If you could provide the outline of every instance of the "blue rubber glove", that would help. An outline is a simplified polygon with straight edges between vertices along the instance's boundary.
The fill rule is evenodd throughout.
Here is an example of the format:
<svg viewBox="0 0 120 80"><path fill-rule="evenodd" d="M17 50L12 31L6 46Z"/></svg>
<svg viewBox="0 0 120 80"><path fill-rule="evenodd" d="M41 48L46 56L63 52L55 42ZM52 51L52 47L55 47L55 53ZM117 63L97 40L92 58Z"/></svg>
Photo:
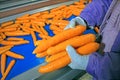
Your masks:
<svg viewBox="0 0 120 80"><path fill-rule="evenodd" d="M70 28L74 28L76 25L80 25L87 26L86 22L80 17L77 17L73 18L70 22L64 29L65 30ZM90 25L89 28L93 29L92 25L91 27Z"/></svg>
<svg viewBox="0 0 120 80"><path fill-rule="evenodd" d="M83 55L83 56L77 53L76 51L72 46L68 45L66 48L66 52L67 51L70 58L71 58L71 62L68 66L72 68L73 69L77 69L86 70L87 64L88 64L89 56L90 55Z"/></svg>

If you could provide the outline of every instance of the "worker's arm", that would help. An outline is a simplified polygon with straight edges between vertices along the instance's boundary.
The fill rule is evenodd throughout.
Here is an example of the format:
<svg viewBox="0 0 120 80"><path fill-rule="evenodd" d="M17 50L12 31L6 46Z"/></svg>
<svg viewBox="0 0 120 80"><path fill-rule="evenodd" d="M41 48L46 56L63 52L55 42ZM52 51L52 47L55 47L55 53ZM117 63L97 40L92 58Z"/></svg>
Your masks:
<svg viewBox="0 0 120 80"><path fill-rule="evenodd" d="M89 61L87 67L87 72L94 76L97 80L120 80L120 41L119 43L120 39L120 31L119 31L115 40L112 47L110 52L106 52L102 55L101 55L98 53L94 53L89 56Z"/></svg>
<svg viewBox="0 0 120 80"><path fill-rule="evenodd" d="M108 9L112 1L113 0L92 0L92 2L86 6L84 10L81 12L80 17L86 21L89 26L96 26L94 25L98 26L101 25L101 24Z"/></svg>
<svg viewBox="0 0 120 80"><path fill-rule="evenodd" d="M73 28L77 25L80 25L87 26L92 29L95 27L93 26L97 26L101 25L101 24L106 13L112 1L113 0L92 0L92 2L86 6L86 8L81 12L80 16L73 18L70 22L65 28L66 29Z"/></svg>

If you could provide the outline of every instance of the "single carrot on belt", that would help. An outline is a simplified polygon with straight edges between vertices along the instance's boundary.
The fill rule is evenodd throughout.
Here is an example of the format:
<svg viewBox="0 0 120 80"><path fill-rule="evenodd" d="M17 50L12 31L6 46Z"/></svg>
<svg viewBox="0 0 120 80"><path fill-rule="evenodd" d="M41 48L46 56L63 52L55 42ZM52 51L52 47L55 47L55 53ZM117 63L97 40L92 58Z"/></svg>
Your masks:
<svg viewBox="0 0 120 80"><path fill-rule="evenodd" d="M0 44L5 45L17 45L26 44L30 42L26 40L14 41L4 40L0 42Z"/></svg>
<svg viewBox="0 0 120 80"><path fill-rule="evenodd" d="M8 36L22 36L29 35L31 33L20 31L16 31L12 32L5 32L5 35Z"/></svg>
<svg viewBox="0 0 120 80"><path fill-rule="evenodd" d="M31 31L31 34L34 45L35 47L35 43L37 39L35 33L36 32Z"/></svg>
<svg viewBox="0 0 120 80"><path fill-rule="evenodd" d="M1 80L5 80L5 79L10 71L14 65L15 64L15 60L12 60L9 64L7 68L6 69L6 70L1 79Z"/></svg>
<svg viewBox="0 0 120 80"><path fill-rule="evenodd" d="M5 22L1 24L1 27L4 27L10 25L14 23L13 21L7 21L9 22Z"/></svg>
<svg viewBox="0 0 120 80"><path fill-rule="evenodd" d="M5 71L6 65L6 54L2 54L1 57L1 69L2 77Z"/></svg>
<svg viewBox="0 0 120 80"><path fill-rule="evenodd" d="M70 59L68 55L67 55L63 56L63 57L49 63L40 67L39 70L40 73L47 73L58 69L62 68L66 66L70 63Z"/></svg>
<svg viewBox="0 0 120 80"><path fill-rule="evenodd" d="M7 51L3 54L7 54L5 55L18 59L24 59L24 56L21 55L11 51Z"/></svg>
<svg viewBox="0 0 120 80"><path fill-rule="evenodd" d="M88 43L93 42L97 39L96 38L94 34L87 34L85 35L77 36L69 39L58 44L52 47L48 48L47 53L47 54L52 55L61 51L66 50L64 49L68 46L66 45L71 45L76 48L80 46L82 46Z"/></svg>
<svg viewBox="0 0 120 80"><path fill-rule="evenodd" d="M50 47L59 43L63 41L78 35L81 35L86 29L86 27L84 26L79 25L79 26L76 27L76 28L64 30L64 31L54 36L48 40L44 41L45 42L39 43L41 44L37 46L33 52L34 53L36 53L44 51Z"/></svg>
<svg viewBox="0 0 120 80"><path fill-rule="evenodd" d="M10 46L4 46L0 47L0 54L1 54L9 50L14 46L12 45L8 45Z"/></svg>
<svg viewBox="0 0 120 80"><path fill-rule="evenodd" d="M8 37L10 38L7 38L7 40L14 41L25 40L22 38L12 37Z"/></svg>

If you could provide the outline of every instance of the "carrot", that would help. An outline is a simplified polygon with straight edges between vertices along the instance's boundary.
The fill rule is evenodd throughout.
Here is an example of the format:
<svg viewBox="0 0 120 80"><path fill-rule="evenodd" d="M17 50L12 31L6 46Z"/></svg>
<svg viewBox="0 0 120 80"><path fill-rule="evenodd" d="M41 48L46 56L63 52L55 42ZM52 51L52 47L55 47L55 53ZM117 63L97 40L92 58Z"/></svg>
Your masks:
<svg viewBox="0 0 120 80"><path fill-rule="evenodd" d="M47 35L48 35L48 33L44 28L43 26L40 26L40 28L42 32L42 34Z"/></svg>
<svg viewBox="0 0 120 80"><path fill-rule="evenodd" d="M47 56L47 52L45 51L41 53L37 53L36 56L36 57L41 58Z"/></svg>
<svg viewBox="0 0 120 80"><path fill-rule="evenodd" d="M46 57L45 61L48 62L50 62L62 57L68 54L67 53L66 51L61 51L63 52L60 52L54 55L50 56L49 55L47 56Z"/></svg>
<svg viewBox="0 0 120 80"><path fill-rule="evenodd" d="M2 54L1 57L1 70L2 75L3 77L4 73L6 66L6 54Z"/></svg>
<svg viewBox="0 0 120 80"><path fill-rule="evenodd" d="M24 59L24 56L23 56L19 54L14 53L16 52L7 51L3 54L6 54L8 56L19 59Z"/></svg>
<svg viewBox="0 0 120 80"><path fill-rule="evenodd" d="M16 20L15 23L20 23L18 24L25 23L31 22L28 20Z"/></svg>
<svg viewBox="0 0 120 80"><path fill-rule="evenodd" d="M43 43L47 40L37 40L35 43L36 46L41 45L41 43Z"/></svg>
<svg viewBox="0 0 120 80"><path fill-rule="evenodd" d="M44 51L50 47L59 43L63 41L78 35L82 34L86 29L86 27L84 26L79 25L79 26L76 27L76 28L65 30L62 32L54 36L48 40L44 42L40 43L42 45L37 46L33 52L34 53L40 52Z"/></svg>
<svg viewBox="0 0 120 80"><path fill-rule="evenodd" d="M61 58L51 62L47 64L40 67L39 70L40 73L47 73L58 69L62 68L66 66L70 63L70 59L67 54L66 56L65 54L65 56Z"/></svg>
<svg viewBox="0 0 120 80"><path fill-rule="evenodd" d="M31 33L20 31L16 31L12 32L5 32L5 35L8 36L22 36L29 35Z"/></svg>
<svg viewBox="0 0 120 80"><path fill-rule="evenodd" d="M7 40L14 41L25 40L22 38L12 37L8 37L10 38L7 38Z"/></svg>
<svg viewBox="0 0 120 80"><path fill-rule="evenodd" d="M0 44L5 45L17 45L26 44L30 42L26 40L14 41L10 41L4 40L0 42Z"/></svg>
<svg viewBox="0 0 120 80"><path fill-rule="evenodd" d="M10 46L4 46L0 47L0 54L1 54L11 49L13 46L12 45Z"/></svg>
<svg viewBox="0 0 120 80"><path fill-rule="evenodd" d="M52 55L61 51L66 50L64 49L68 46L66 45L71 45L76 48L80 46L82 46L88 43L96 41L94 40L96 39L94 34L85 34L87 35L77 36L62 42L52 47L48 48L47 53L47 54Z"/></svg>
<svg viewBox="0 0 120 80"><path fill-rule="evenodd" d="M55 25L50 25L50 29L53 30L58 31L62 31L62 29Z"/></svg>
<svg viewBox="0 0 120 80"><path fill-rule="evenodd" d="M14 23L13 21L7 21L9 22L5 22L1 24L1 27L4 27L10 25Z"/></svg>
<svg viewBox="0 0 120 80"><path fill-rule="evenodd" d="M35 43L37 39L35 33L36 32L31 31L31 34L34 45L35 47Z"/></svg>
<svg viewBox="0 0 120 80"><path fill-rule="evenodd" d="M3 40L4 38L5 40L6 36L2 31L0 34Z"/></svg>
<svg viewBox="0 0 120 80"><path fill-rule="evenodd" d="M11 31L16 31L18 29L16 28L2 28L4 29L0 29L0 32L4 32Z"/></svg>
<svg viewBox="0 0 120 80"><path fill-rule="evenodd" d="M93 29L97 32L95 33L99 33L99 31L98 27L96 27Z"/></svg>
<svg viewBox="0 0 120 80"><path fill-rule="evenodd" d="M52 38L50 36L42 34L39 34L39 36L43 39L47 39L45 40Z"/></svg>
<svg viewBox="0 0 120 80"><path fill-rule="evenodd" d="M80 47L76 50L79 54L83 55L87 55L94 52L98 50L99 46L99 44L95 42L90 42L92 43L89 43L81 47Z"/></svg>
<svg viewBox="0 0 120 80"><path fill-rule="evenodd" d="M5 79L10 71L14 65L15 64L15 60L12 60L9 64L6 70L1 79L1 80L5 80Z"/></svg>

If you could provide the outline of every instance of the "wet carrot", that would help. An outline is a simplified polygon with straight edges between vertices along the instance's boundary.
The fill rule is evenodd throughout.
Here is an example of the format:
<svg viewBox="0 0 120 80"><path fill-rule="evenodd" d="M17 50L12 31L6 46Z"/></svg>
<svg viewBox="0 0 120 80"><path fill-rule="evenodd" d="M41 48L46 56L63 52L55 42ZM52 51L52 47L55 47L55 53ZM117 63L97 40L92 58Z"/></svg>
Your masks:
<svg viewBox="0 0 120 80"><path fill-rule="evenodd" d="M7 54L5 55L18 59L24 59L24 56L21 55L11 51L7 51L3 54Z"/></svg>
<svg viewBox="0 0 120 80"><path fill-rule="evenodd" d="M22 36L29 35L31 33L20 31L16 31L12 32L5 32L5 35L8 36Z"/></svg>
<svg viewBox="0 0 120 80"><path fill-rule="evenodd" d="M48 40L44 42L40 43L42 45L37 46L33 52L34 53L40 52L44 51L50 47L59 43L63 41L78 35L82 34L86 29L86 27L84 26L79 25L79 26L76 27L76 28L65 30L62 32L54 36Z"/></svg>
<svg viewBox="0 0 120 80"><path fill-rule="evenodd" d="M6 36L2 31L0 34L3 40L4 38L5 40Z"/></svg>
<svg viewBox="0 0 120 80"><path fill-rule="evenodd" d="M42 32L42 34L47 35L48 35L48 33L43 26L40 26L40 28Z"/></svg>
<svg viewBox="0 0 120 80"><path fill-rule="evenodd" d="M47 49L47 54L52 55L62 51L66 49L65 48L68 46L66 45L71 45L76 48L80 46L82 46L88 43L93 42L97 39L96 38L94 34L87 34L85 35L77 36L69 39L58 44L54 46Z"/></svg>
<svg viewBox="0 0 120 80"><path fill-rule="evenodd" d="M37 40L35 43L36 46L41 45L41 43L45 42L47 40Z"/></svg>
<svg viewBox="0 0 120 80"><path fill-rule="evenodd" d="M0 54L1 54L11 49L13 46L12 45L10 46L4 46L0 47Z"/></svg>
<svg viewBox="0 0 120 80"><path fill-rule="evenodd" d="M14 41L25 40L22 38L12 37L8 37L10 38L7 38L7 40Z"/></svg>
<svg viewBox="0 0 120 80"><path fill-rule="evenodd" d="M30 42L26 40L14 41L4 40L0 42L0 44L5 45L16 45L27 44Z"/></svg>
<svg viewBox="0 0 120 80"><path fill-rule="evenodd" d="M6 69L6 70L1 79L1 80L5 80L5 78L6 78L8 74L11 70L15 63L15 60L12 60L9 64L7 68Z"/></svg>
<svg viewBox="0 0 120 80"><path fill-rule="evenodd" d="M6 65L6 54L2 54L1 57L1 71L3 77L5 71Z"/></svg>
<svg viewBox="0 0 120 80"><path fill-rule="evenodd" d="M42 34L39 34L39 38L40 37L43 39L47 39L45 40L52 38L50 36Z"/></svg>
<svg viewBox="0 0 120 80"><path fill-rule="evenodd" d="M68 55L66 55L63 57L58 59L47 64L40 67L39 70L40 73L47 73L58 69L62 68L66 66L70 63L70 57L69 59Z"/></svg>

